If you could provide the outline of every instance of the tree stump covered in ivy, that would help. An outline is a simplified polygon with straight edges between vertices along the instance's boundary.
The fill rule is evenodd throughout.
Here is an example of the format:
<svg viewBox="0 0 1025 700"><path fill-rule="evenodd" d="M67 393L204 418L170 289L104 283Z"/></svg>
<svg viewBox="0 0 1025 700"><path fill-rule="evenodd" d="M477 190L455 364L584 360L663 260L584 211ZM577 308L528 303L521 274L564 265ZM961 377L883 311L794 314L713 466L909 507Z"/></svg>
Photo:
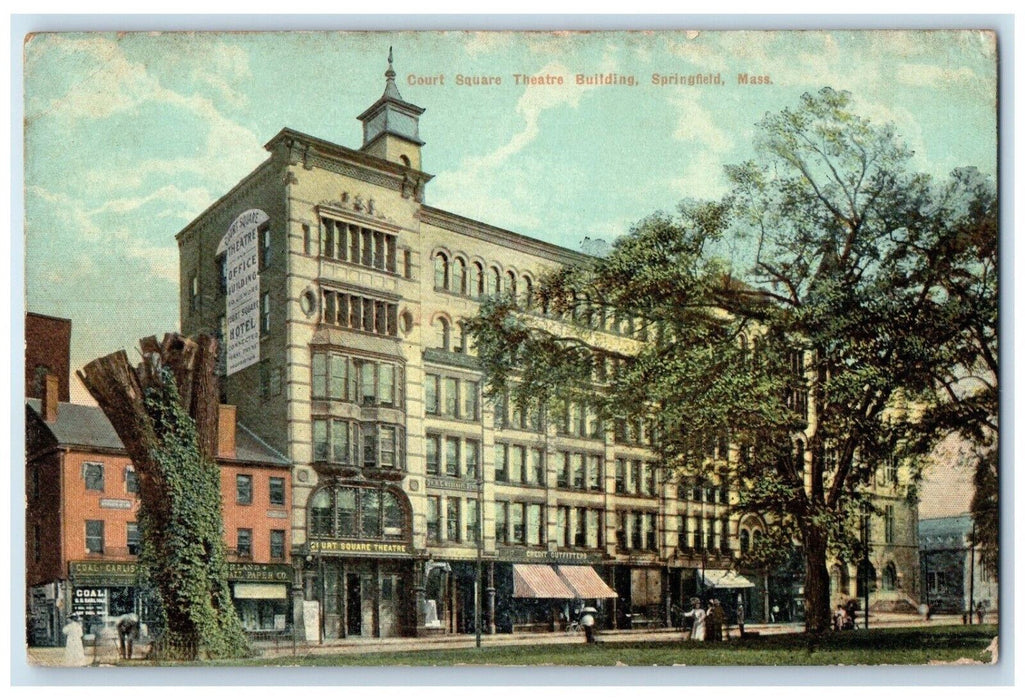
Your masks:
<svg viewBox="0 0 1025 700"><path fill-rule="evenodd" d="M196 340L168 333L159 344L154 336L140 340L143 362L134 369L123 350L92 361L77 374L110 421L129 454L138 475L140 499L139 524L142 537L141 568L158 597L160 621L165 631L160 643L160 653L169 658L185 659L234 657L246 654L249 647L230 596L223 538L219 468L215 461L217 438L218 388L214 371L217 355L217 340L202 334Z"/></svg>

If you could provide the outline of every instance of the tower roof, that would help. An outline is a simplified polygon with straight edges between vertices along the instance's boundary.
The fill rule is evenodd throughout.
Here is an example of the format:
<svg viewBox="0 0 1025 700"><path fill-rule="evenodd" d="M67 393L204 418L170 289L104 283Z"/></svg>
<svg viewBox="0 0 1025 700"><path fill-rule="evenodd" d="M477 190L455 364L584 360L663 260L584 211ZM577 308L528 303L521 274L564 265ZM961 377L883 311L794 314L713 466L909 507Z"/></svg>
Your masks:
<svg viewBox="0 0 1025 700"><path fill-rule="evenodd" d="M380 98L361 114L357 118L364 123L364 146L383 133L389 133L422 146L418 131L418 119L425 109L404 100L401 95L395 81L396 74L394 70L392 49L389 47L388 67L385 73L386 82L384 91Z"/></svg>

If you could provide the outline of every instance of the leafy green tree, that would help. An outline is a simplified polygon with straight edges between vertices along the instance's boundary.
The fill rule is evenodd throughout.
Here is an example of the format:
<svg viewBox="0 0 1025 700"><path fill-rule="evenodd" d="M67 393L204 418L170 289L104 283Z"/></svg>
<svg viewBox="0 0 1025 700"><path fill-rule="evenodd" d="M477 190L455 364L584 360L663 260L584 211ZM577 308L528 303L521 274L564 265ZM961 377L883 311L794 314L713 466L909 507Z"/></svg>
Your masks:
<svg viewBox="0 0 1025 700"><path fill-rule="evenodd" d="M938 189L927 176L908 172L909 154L890 126L876 126L853 112L850 95L825 89L760 122L756 160L727 168L732 193L719 202L683 203L677 216L656 213L615 243L609 256L585 266L557 270L541 281L535 303L542 313L527 313L511 298L488 300L471 327L492 393L507 392L522 405L570 400L589 403L607 421L628 421L639 415L651 425L664 473L674 478L717 478L734 484L743 495L738 507L767 513L774 530L765 547L795 540L805 559L806 628L823 632L830 624L828 557L855 562L862 551L857 524L872 507L867 487L881 464L895 458L916 472L939 432L936 422L924 421L921 406L935 402L936 377L956 369L952 349L965 330L966 316L945 289L953 228L943 224L943 202L970 203L990 192L966 187L963 178ZM742 278L710 252L726 236L745 236L754 251L752 269ZM632 331L633 340L605 332L612 327Z"/></svg>

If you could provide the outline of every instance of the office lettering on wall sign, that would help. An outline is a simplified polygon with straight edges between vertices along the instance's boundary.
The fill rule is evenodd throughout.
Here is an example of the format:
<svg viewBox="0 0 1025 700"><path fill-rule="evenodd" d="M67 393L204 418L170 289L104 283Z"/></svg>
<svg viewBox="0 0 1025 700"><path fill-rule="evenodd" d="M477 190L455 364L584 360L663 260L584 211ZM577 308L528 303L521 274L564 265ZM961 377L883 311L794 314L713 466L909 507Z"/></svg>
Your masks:
<svg viewBox="0 0 1025 700"><path fill-rule="evenodd" d="M222 342L226 343L226 373L230 375L259 361L260 321L259 241L261 228L270 219L266 213L258 209L250 209L237 216L218 246L217 254L225 254L226 308L227 334Z"/></svg>

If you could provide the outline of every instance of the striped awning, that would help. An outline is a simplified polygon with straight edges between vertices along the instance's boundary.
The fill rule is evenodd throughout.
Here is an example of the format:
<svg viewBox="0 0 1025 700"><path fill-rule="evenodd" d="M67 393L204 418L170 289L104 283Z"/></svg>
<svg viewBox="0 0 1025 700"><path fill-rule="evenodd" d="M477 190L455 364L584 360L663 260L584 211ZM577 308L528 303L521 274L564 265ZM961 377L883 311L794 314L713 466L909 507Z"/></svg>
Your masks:
<svg viewBox="0 0 1025 700"><path fill-rule="evenodd" d="M560 565L557 571L575 593L575 598L586 599L595 599L618 598L617 593L604 582L593 568L589 566L577 566Z"/></svg>
<svg viewBox="0 0 1025 700"><path fill-rule="evenodd" d="M706 588L732 589L747 588L754 588L755 584L743 576L731 570L708 569L703 572L703 583Z"/></svg>
<svg viewBox="0 0 1025 700"><path fill-rule="evenodd" d="M549 599L574 599L574 594L551 566L538 564L513 564L513 598Z"/></svg>

